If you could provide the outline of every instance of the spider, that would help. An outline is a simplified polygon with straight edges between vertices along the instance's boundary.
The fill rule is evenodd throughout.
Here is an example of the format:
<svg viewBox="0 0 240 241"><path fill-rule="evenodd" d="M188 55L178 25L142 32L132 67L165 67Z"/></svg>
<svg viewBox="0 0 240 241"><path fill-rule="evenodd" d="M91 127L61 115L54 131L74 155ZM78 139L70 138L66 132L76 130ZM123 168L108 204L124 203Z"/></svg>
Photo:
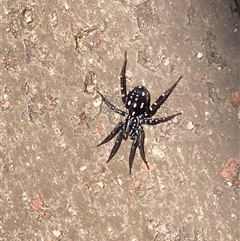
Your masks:
<svg viewBox="0 0 240 241"><path fill-rule="evenodd" d="M127 95L126 80L127 53L125 50L125 57L123 65L121 70L120 77L121 96L123 104L126 106L127 112L117 108L111 103L98 91L97 92L101 97L103 102L111 109L116 113L125 117L125 121L119 122L111 132L97 147L106 143L113 139L117 135L115 143L112 149L109 157L107 163L111 160L118 150L120 146L123 139L125 140L129 137L133 141L130 152L129 161L129 174L131 174L133 161L134 159L137 147L138 147L141 156L149 171L149 166L145 156L144 144L145 133L142 124L152 125L156 125L160 123L166 122L183 113L174 114L166 117L156 118L151 118L168 98L181 79L182 76L167 90L150 106L150 94L148 90L143 86L138 86L133 88Z"/></svg>

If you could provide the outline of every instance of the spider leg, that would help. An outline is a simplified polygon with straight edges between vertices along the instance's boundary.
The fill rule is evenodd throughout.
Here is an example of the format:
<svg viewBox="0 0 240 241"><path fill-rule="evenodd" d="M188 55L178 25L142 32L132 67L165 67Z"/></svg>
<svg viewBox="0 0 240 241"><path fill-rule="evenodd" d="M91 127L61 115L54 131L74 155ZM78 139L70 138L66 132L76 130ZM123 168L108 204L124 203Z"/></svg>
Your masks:
<svg viewBox="0 0 240 241"><path fill-rule="evenodd" d="M145 137L145 133L142 127L141 128L139 133L138 144L138 145L140 153L141 156L149 171L149 167L145 157L144 142Z"/></svg>
<svg viewBox="0 0 240 241"><path fill-rule="evenodd" d="M126 73L127 57L127 53L125 50L125 57L123 65L121 71L120 76L120 80L121 92L123 104L125 105L126 99L127 94L126 93L127 89L126 91Z"/></svg>
<svg viewBox="0 0 240 241"><path fill-rule="evenodd" d="M181 80L182 76L167 90L153 103L149 109L149 112L145 114L145 117L150 117L154 115L160 107L167 99L170 95L179 82Z"/></svg>
<svg viewBox="0 0 240 241"><path fill-rule="evenodd" d="M108 136L99 144L98 143L97 147L101 145L106 143L115 137L118 132L120 131L123 126L123 123L121 122L119 123L118 123Z"/></svg>
<svg viewBox="0 0 240 241"><path fill-rule="evenodd" d="M120 115L125 116L126 114L127 113L117 108L112 104L98 91L97 90L98 93L101 97L104 103L111 109L116 113Z"/></svg>
<svg viewBox="0 0 240 241"><path fill-rule="evenodd" d="M143 119L142 122L142 124L153 125L157 125L157 124L166 122L172 119L177 116L183 114L181 113L176 113L178 114L174 114L166 117L156 118Z"/></svg>
<svg viewBox="0 0 240 241"><path fill-rule="evenodd" d="M131 174L132 166L136 151L136 149L138 145L138 136L136 135L133 140L133 141L130 152L129 161L129 174Z"/></svg>
<svg viewBox="0 0 240 241"><path fill-rule="evenodd" d="M124 130L122 129L121 129L118 134L114 145L112 149L109 157L107 163L111 160L118 150L120 146L123 139L123 134Z"/></svg>

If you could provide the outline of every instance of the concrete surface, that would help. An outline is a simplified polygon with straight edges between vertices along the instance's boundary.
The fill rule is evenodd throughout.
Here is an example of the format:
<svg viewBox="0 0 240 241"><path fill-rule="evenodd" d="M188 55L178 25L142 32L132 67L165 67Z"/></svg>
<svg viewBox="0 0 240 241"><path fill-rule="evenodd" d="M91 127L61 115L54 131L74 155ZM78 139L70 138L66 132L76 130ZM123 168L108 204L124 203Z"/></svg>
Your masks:
<svg viewBox="0 0 240 241"><path fill-rule="evenodd" d="M135 0L112 0L14 1L4 0L2 4L1 25L2 40L1 49L2 62L1 69L2 90L1 127L1 218L2 231L1 240L7 241L40 240L48 241L57 240L190 241L239 241L239 118L240 87L239 68L239 1L227 0L185 0L181 1ZM131 140L124 141L115 157L106 165L114 140L97 148L96 147L119 121L120 117L103 105L96 90L101 91L112 103L123 109L118 78L126 49L128 53L127 85L128 89L144 84L150 92L153 101L183 74L183 78L168 100L157 113L156 117L182 112L182 116L162 125L144 127L146 135L145 147L146 155L151 170L148 172L137 151L131 176L128 175L128 156L130 152Z"/></svg>

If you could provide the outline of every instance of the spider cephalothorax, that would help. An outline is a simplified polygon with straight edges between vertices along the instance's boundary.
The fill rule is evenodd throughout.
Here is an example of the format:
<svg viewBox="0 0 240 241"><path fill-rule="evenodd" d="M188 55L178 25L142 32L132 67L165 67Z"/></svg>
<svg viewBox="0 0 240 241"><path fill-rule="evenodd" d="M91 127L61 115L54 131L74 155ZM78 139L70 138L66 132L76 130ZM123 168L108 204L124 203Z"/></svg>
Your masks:
<svg viewBox="0 0 240 241"><path fill-rule="evenodd" d="M128 111L123 111L117 108L112 104L99 92L98 92L101 97L103 101L110 109L126 118L124 122L119 122L112 131L98 146L106 143L117 135L117 137L107 162L108 163L116 153L120 146L123 139L126 140L129 135L132 141L133 141L130 153L129 160L129 174L131 174L132 166L133 161L137 147L139 148L140 154L142 158L148 169L149 167L145 157L144 145L144 141L145 135L142 124L155 125L161 123L166 122L170 120L181 113L174 114L166 117L156 118L151 118L157 111L170 95L182 77L182 76L167 90L150 106L150 95L147 89L143 86L137 86L127 94L126 83L126 76L127 54L125 51L125 58L121 72L120 77L121 95L123 103Z"/></svg>

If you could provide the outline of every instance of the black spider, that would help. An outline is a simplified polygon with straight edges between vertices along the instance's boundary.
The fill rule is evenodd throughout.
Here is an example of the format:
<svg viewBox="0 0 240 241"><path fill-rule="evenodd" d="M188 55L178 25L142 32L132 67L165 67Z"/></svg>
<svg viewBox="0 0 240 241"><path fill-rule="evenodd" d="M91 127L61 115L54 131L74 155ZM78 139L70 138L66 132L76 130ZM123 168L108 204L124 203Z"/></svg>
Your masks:
<svg viewBox="0 0 240 241"><path fill-rule="evenodd" d="M160 123L166 122L170 120L176 116L182 114L179 113L165 117L157 118L151 118L157 111L170 95L182 77L182 76L167 90L150 106L150 94L147 89L143 86L137 86L127 94L126 91L126 76L127 54L125 50L125 59L121 70L120 77L120 81L122 101L126 108L127 112L121 110L117 108L112 104L99 92L98 92L101 97L103 101L110 109L126 118L124 122L119 122L112 131L98 146L106 143L110 140L117 135L116 140L109 157L107 163L111 160L118 150L120 146L123 139L126 140L130 136L131 140L133 140L129 158L129 174L131 174L133 160L135 155L136 149L138 147L142 158L148 169L149 167L145 157L144 145L144 141L145 135L142 125L144 124L151 125L156 125Z"/></svg>

